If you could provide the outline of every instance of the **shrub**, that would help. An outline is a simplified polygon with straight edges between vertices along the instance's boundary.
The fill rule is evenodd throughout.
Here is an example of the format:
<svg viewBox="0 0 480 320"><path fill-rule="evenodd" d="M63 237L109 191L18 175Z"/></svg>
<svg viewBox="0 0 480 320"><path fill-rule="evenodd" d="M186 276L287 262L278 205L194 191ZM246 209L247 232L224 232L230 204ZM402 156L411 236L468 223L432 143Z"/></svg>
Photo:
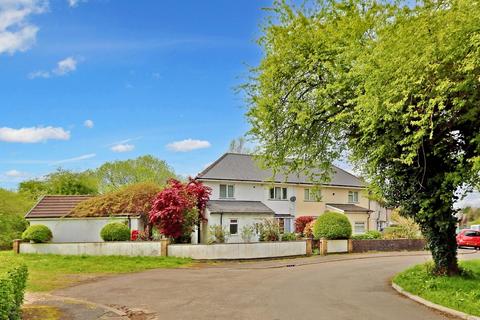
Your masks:
<svg viewBox="0 0 480 320"><path fill-rule="evenodd" d="M280 237L280 228L278 223L275 219L271 218L265 218L267 219L263 219L262 223L258 225L260 233L260 241L279 241Z"/></svg>
<svg viewBox="0 0 480 320"><path fill-rule="evenodd" d="M352 231L352 227L348 219L344 214L333 212L326 212L317 218L314 225L313 234L316 239L324 238L329 239L347 239L351 237Z"/></svg>
<svg viewBox="0 0 480 320"><path fill-rule="evenodd" d="M313 236L313 229L315 222L315 220L311 221L312 222L307 223L303 231L303 235L308 238L312 238Z"/></svg>
<svg viewBox="0 0 480 320"><path fill-rule="evenodd" d="M302 216L295 219L295 232L303 234L305 228L307 224L316 219L312 216Z"/></svg>
<svg viewBox="0 0 480 320"><path fill-rule="evenodd" d="M110 223L105 225L102 229L100 234L102 239L105 241L128 241L130 238L130 231L127 225L123 223L117 222L113 223Z"/></svg>
<svg viewBox="0 0 480 320"><path fill-rule="evenodd" d="M372 230L362 234L354 235L353 234L352 239L359 240L375 239L379 239L382 237L382 233L378 231L374 230Z"/></svg>
<svg viewBox="0 0 480 320"><path fill-rule="evenodd" d="M295 233L284 233L283 235L282 233L281 240L284 241L294 241L298 238L297 237Z"/></svg>
<svg viewBox="0 0 480 320"><path fill-rule="evenodd" d="M241 237L244 242L251 242L255 234L255 227L253 226L243 226L241 230Z"/></svg>
<svg viewBox="0 0 480 320"><path fill-rule="evenodd" d="M224 243L227 239L226 233L227 234L226 228L220 225L213 225L209 227L209 237L208 242L209 244L218 243Z"/></svg>
<svg viewBox="0 0 480 320"><path fill-rule="evenodd" d="M383 232L383 237L386 239L416 239L421 238L421 234L419 226L413 220L413 219L401 216L396 210L390 217L392 222L392 226L385 228Z"/></svg>
<svg viewBox="0 0 480 320"><path fill-rule="evenodd" d="M25 264L14 268L7 272L6 274L0 275L0 320L21 320L21 307L23 302L26 283L28 275L28 270Z"/></svg>
<svg viewBox="0 0 480 320"><path fill-rule="evenodd" d="M43 243L47 242L51 240L53 235L51 231L47 226L43 225L33 225L31 226L30 226L24 231L22 235L22 239L28 241L32 241L36 243Z"/></svg>

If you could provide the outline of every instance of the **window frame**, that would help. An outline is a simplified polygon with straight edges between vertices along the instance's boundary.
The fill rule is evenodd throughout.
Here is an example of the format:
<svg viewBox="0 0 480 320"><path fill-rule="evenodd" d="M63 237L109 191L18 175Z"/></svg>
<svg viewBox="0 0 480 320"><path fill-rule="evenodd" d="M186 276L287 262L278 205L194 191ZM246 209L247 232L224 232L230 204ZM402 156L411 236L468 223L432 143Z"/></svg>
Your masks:
<svg viewBox="0 0 480 320"><path fill-rule="evenodd" d="M239 219L237 218L230 218L229 221L229 234L235 236L239 234ZM232 233L231 231L232 226L236 226L236 233Z"/></svg>
<svg viewBox="0 0 480 320"><path fill-rule="evenodd" d="M359 203L359 192L357 191L348 191L348 203ZM351 198L352 200L352 201L350 200Z"/></svg>
<svg viewBox="0 0 480 320"><path fill-rule="evenodd" d="M269 200L280 201L287 201L288 199L288 188L286 187L271 187L269 190Z"/></svg>
<svg viewBox="0 0 480 320"><path fill-rule="evenodd" d="M233 184L220 184L219 187L219 198L222 199L234 199L235 197L235 185ZM226 187L225 188L225 196L222 196L222 186ZM230 189L232 192L231 197L229 194Z"/></svg>
<svg viewBox="0 0 480 320"><path fill-rule="evenodd" d="M354 222L353 228L354 234L365 234L366 232L366 222L362 221L358 221ZM363 227L363 232L357 232L357 224L363 226L362 229Z"/></svg>
<svg viewBox="0 0 480 320"><path fill-rule="evenodd" d="M317 190L317 192L314 192L314 189L310 188L304 188L304 201L307 202L321 202L321 190Z"/></svg>

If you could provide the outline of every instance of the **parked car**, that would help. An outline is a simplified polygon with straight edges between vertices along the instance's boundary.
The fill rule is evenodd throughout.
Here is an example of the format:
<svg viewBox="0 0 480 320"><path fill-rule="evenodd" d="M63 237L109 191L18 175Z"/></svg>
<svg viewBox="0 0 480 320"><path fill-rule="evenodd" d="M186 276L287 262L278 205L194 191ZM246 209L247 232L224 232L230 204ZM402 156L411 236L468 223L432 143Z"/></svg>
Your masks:
<svg viewBox="0 0 480 320"><path fill-rule="evenodd" d="M470 229L478 231L480 231L480 224L476 224L478 225L472 225L470 228Z"/></svg>
<svg viewBox="0 0 480 320"><path fill-rule="evenodd" d="M480 250L480 231L478 231L470 229L466 229L464 230L463 230L458 234L456 238L458 247L468 247L478 249Z"/></svg>

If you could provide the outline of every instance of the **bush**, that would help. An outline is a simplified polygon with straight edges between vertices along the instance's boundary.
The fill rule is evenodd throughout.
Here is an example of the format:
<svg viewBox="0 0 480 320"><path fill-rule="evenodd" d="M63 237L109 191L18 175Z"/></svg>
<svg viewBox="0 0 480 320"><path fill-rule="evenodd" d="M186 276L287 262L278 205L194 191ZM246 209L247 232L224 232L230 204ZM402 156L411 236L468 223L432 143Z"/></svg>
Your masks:
<svg viewBox="0 0 480 320"><path fill-rule="evenodd" d="M305 228L307 224L316 219L312 216L302 216L295 219L295 232L303 234Z"/></svg>
<svg viewBox="0 0 480 320"><path fill-rule="evenodd" d="M117 222L113 223L110 223L104 226L102 229L100 234L102 239L105 241L128 241L130 238L130 231L127 225L123 223Z"/></svg>
<svg viewBox="0 0 480 320"><path fill-rule="evenodd" d="M279 241L280 237L280 228L278 223L279 222L272 218L265 218L267 219L263 219L262 223L258 225L260 237L260 241Z"/></svg>
<svg viewBox="0 0 480 320"><path fill-rule="evenodd" d="M398 211L395 211L391 214L390 219L392 222L391 226L384 229L383 234L383 238L388 239L418 239L422 237L420 230L418 223L417 225L412 218L401 216Z"/></svg>
<svg viewBox="0 0 480 320"><path fill-rule="evenodd" d="M307 223L303 231L303 235L308 238L312 238L313 236L313 229L315 222L315 220L311 221L312 222Z"/></svg>
<svg viewBox="0 0 480 320"><path fill-rule="evenodd" d="M208 242L209 244L220 243L225 243L225 242L227 238L227 233L226 228L220 225L213 225L209 227L209 237Z"/></svg>
<svg viewBox="0 0 480 320"><path fill-rule="evenodd" d="M21 320L21 307L23 302L26 283L28 276L28 270L25 264L12 269L5 274L0 275L0 320Z"/></svg>
<svg viewBox="0 0 480 320"><path fill-rule="evenodd" d="M241 232L241 237L243 241L248 243L251 242L255 234L255 227L250 225L251 226L246 226L242 227Z"/></svg>
<svg viewBox="0 0 480 320"><path fill-rule="evenodd" d="M282 233L281 240L284 241L295 241L297 238L295 233L284 233L283 235Z"/></svg>
<svg viewBox="0 0 480 320"><path fill-rule="evenodd" d="M36 243L43 243L47 242L51 240L53 235L51 231L47 226L43 225L33 225L31 226L30 226L24 231L22 235L22 239L28 241L32 241Z"/></svg>
<svg viewBox="0 0 480 320"><path fill-rule="evenodd" d="M351 237L352 231L352 227L348 219L344 214L333 212L326 212L317 218L314 225L313 236L314 234L315 239L325 238L328 239L347 239Z"/></svg>
<svg viewBox="0 0 480 320"><path fill-rule="evenodd" d="M0 250L8 249L12 249L12 240L21 238L22 234L26 229L28 225L27 221L22 217L14 214L4 214L0 213Z"/></svg>
<svg viewBox="0 0 480 320"><path fill-rule="evenodd" d="M382 237L382 233L378 231L374 230L372 230L362 234L354 235L353 234L352 239L357 240L362 240L375 239L379 239Z"/></svg>

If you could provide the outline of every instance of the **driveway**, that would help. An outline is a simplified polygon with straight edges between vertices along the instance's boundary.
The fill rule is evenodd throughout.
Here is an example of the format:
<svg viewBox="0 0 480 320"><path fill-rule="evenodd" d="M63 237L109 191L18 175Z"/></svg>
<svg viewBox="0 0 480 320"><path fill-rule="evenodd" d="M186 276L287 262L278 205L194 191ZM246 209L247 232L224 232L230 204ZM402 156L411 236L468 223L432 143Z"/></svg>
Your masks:
<svg viewBox="0 0 480 320"><path fill-rule="evenodd" d="M271 262L223 263L216 265L204 265L188 269L159 269L138 273L106 278L55 292L55 294L87 300L108 305L124 306L143 309L155 313L158 319L292 319L368 319L409 320L450 319L444 315L438 313L398 295L390 286L390 280L393 275L411 265L427 261L430 257L422 252L411 254L375 254L302 258ZM480 259L480 253L461 255L467 259L475 258Z"/></svg>

